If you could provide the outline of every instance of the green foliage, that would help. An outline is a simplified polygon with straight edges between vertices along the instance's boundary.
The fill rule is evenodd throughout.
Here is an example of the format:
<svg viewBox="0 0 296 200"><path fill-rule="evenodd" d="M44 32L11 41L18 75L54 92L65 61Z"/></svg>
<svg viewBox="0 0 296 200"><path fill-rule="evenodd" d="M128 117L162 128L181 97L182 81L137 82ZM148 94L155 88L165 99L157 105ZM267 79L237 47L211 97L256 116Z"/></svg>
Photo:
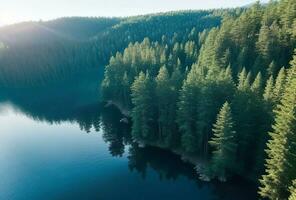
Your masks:
<svg viewBox="0 0 296 200"><path fill-rule="evenodd" d="M293 50L296 46L295 39L293 36L295 15L292 11L295 10L296 4L294 0L281 0L283 1L272 2L264 6L256 4L250 8L245 10L238 16L225 18L220 28L211 30L205 42L202 46L199 58L199 65L202 67L206 66L217 67L225 67L230 63L233 68L233 72L238 73L244 67L249 71L256 74L261 70L263 77L273 75L279 71L278 67L287 66L293 55ZM268 68L270 69L268 71L264 70Z"/></svg>
<svg viewBox="0 0 296 200"><path fill-rule="evenodd" d="M178 89L177 82L181 75L177 68L171 79L168 71L164 65L160 69L158 74L156 78L156 92L158 111L158 127L159 139L168 146L177 146L179 142L179 138L177 132L176 134L177 127L175 122L175 118L176 104L178 93Z"/></svg>
<svg viewBox="0 0 296 200"><path fill-rule="evenodd" d="M266 151L268 155L266 162L266 168L265 175L263 175L261 180L260 195L267 198L272 199L284 199L288 197L288 187L292 185L292 181L296 178L296 156L295 158L296 150L296 135L295 137L296 129L296 67L296 55L291 63L291 68L288 72L287 82L283 96L280 102L275 111L276 115L274 124L273 129L270 133L271 139L269 140L267 145L268 147Z"/></svg>
<svg viewBox="0 0 296 200"><path fill-rule="evenodd" d="M290 188L290 193L289 200L296 200L296 179L295 181L294 179L293 184Z"/></svg>
<svg viewBox="0 0 296 200"><path fill-rule="evenodd" d="M286 80L285 69L283 68L282 67L278 74L277 78L276 78L273 92L275 104L278 104L279 103L284 91L285 82Z"/></svg>
<svg viewBox="0 0 296 200"><path fill-rule="evenodd" d="M209 142L213 149L213 154L210 167L211 167L211 175L215 177L217 176L220 180L225 180L227 176L227 170L233 173L234 169L234 163L236 158L236 154L237 142L236 133L234 130L232 115L230 106L228 102L225 102L217 116L217 120L214 125L213 132L214 134L212 138Z"/></svg>
<svg viewBox="0 0 296 200"><path fill-rule="evenodd" d="M271 102L273 101L273 97L274 81L273 76L270 76L266 83L266 86L265 87L263 96L265 101L267 102Z"/></svg>
<svg viewBox="0 0 296 200"><path fill-rule="evenodd" d="M193 67L185 80L181 90L179 99L178 104L178 115L177 119L179 126L180 131L182 134L182 148L185 151L190 153L198 151L200 147L201 149L200 143L200 139L196 131L197 127L196 126L196 122L198 115L197 110L199 105L198 101L201 91L201 84L200 84L202 77L202 72L195 67Z"/></svg>
<svg viewBox="0 0 296 200"><path fill-rule="evenodd" d="M83 18L79 17L63 18L55 20L43 22L27 22L4 27L0 27L0 42L9 47L0 52L0 87L35 87L44 86L72 76L77 77L80 73L97 68L101 68L108 63L110 56L115 56L117 51L121 52L131 43L139 42L148 36L151 40L166 44L179 42L182 46L182 62L187 62L188 68L195 61L198 51L191 52L192 48L198 46L198 39L199 32L219 25L221 20L221 15L212 11L181 11L179 12L173 12L122 18ZM186 45L187 54L183 53ZM162 41L166 37L173 41L166 40ZM187 45L184 44L188 41Z"/></svg>
<svg viewBox="0 0 296 200"><path fill-rule="evenodd" d="M254 81L251 86L251 91L254 93L256 93L256 95L261 96L262 94L262 77L261 72L259 72L256 77Z"/></svg>
<svg viewBox="0 0 296 200"><path fill-rule="evenodd" d="M153 80L147 71L146 75L141 71L139 75L135 80L131 87L132 95L131 93L132 98L132 102L134 106L132 110L132 114L131 116L133 120L132 134L136 139L155 140L157 136L156 135L156 124L155 117L156 115L154 101L155 100L154 95L155 86Z"/></svg>
<svg viewBox="0 0 296 200"><path fill-rule="evenodd" d="M162 36L160 40L151 36L140 42L130 43L122 53L118 53L111 58L105 72L105 78L102 84L105 100L118 101L133 110L132 114L134 137L151 141L171 149L176 149L193 156L200 156L210 161L210 176L223 179L232 174L237 173L252 180L257 180L264 173L264 166L266 142L271 138L268 134L271 129L275 114L272 110L282 99L287 83L287 75L292 73L287 67L296 43L293 34L295 15L289 11L295 5L294 1L287 0L272 2L263 6L258 3L249 8L243 9L214 12L217 16L223 16L222 26L202 30L196 27L182 35L170 32ZM232 109L231 114L220 113L217 122L217 114L224 102L230 102ZM235 134L235 140L226 141L218 145L218 141L230 132ZM140 72L149 70L149 79L152 85L147 92L143 85L147 85L147 76ZM236 150L221 154L221 148L227 148L234 145ZM223 126L228 127L231 120L231 131L225 132ZM149 112L146 117L140 111ZM234 166L228 165L235 162ZM212 129L214 123L216 128ZM226 120L222 118L232 118Z"/></svg>
<svg viewBox="0 0 296 200"><path fill-rule="evenodd" d="M216 114L221 106L226 100L231 98L234 92L234 84L232 80L230 67L217 73L210 71L206 73L196 65L194 65L188 75L183 85L180 95L180 99L178 105L178 116L177 118L182 136L182 143L183 149L187 152L193 152L207 155L208 151L208 143L211 133L211 125L215 120Z"/></svg>

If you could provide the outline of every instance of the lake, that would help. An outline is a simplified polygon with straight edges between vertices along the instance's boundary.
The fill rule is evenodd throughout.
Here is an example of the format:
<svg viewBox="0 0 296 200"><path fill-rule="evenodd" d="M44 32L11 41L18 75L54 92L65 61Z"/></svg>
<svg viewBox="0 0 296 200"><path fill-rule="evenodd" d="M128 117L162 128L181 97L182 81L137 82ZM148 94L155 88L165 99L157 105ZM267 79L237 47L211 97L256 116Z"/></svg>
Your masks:
<svg viewBox="0 0 296 200"><path fill-rule="evenodd" d="M19 105L6 100L0 104L0 200L64 200L86 199L113 200L122 199L135 200L168 199L173 200L177 199L226 200L247 200L256 199L256 188L251 184L236 178L226 183L200 181L193 165L185 163L177 156L167 151L153 147L139 147L132 139L130 135L130 127L119 122L122 116L115 108L105 108L101 105L93 104L86 106L72 112L58 113L64 109L54 109L49 106ZM46 112L46 107L55 112Z"/></svg>

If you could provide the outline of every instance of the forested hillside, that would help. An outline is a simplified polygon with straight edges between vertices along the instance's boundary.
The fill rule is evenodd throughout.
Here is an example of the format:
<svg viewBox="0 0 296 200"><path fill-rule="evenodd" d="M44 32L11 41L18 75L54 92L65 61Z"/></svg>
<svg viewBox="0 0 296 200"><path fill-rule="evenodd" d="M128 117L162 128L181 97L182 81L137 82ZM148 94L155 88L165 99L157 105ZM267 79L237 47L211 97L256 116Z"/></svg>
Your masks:
<svg viewBox="0 0 296 200"><path fill-rule="evenodd" d="M183 32L179 40L169 32L159 40L148 35L143 41L130 43L123 52L119 52L112 56L105 70L105 77L102 83L102 92L105 100L112 100L115 104L120 104L131 111L132 125L132 136L138 141L168 148L180 152L184 155L197 158L203 158L206 164L198 167L198 171L203 179L218 179L224 181L235 175L240 175L259 183L259 193L263 198L274 199L288 199L291 192L294 192L296 173L296 120L296 71L296 1L292 0L271 1L265 5L256 4L246 9L231 10L222 13L222 24L209 29L194 29L188 32Z"/></svg>
<svg viewBox="0 0 296 200"><path fill-rule="evenodd" d="M183 36L191 32L193 35L205 29L209 29L220 24L222 11L185 11L181 12L164 13L124 18L63 18L51 21L43 22L28 22L0 28L1 53L0 54L0 87L19 87L40 86L68 78L70 76L78 76L86 71L101 67L103 72L103 67L108 61L111 55L114 55L117 51L121 51L131 42L142 41L146 36L156 41L166 40L163 34L174 38L174 41L180 41L184 40Z"/></svg>

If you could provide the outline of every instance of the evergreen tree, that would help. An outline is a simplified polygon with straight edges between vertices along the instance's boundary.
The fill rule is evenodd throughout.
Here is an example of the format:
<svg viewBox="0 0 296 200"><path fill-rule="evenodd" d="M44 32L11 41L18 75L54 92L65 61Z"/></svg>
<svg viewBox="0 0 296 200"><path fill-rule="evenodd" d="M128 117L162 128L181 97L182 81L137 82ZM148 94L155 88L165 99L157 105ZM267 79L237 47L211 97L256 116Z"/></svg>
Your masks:
<svg viewBox="0 0 296 200"><path fill-rule="evenodd" d="M209 142L213 149L213 156L211 162L211 172L213 176L217 177L222 180L225 180L227 176L227 171L231 171L233 172L236 153L237 144L236 139L236 133L234 130L232 116L230 106L226 101L217 116L217 120L214 126L213 130L214 136Z"/></svg>
<svg viewBox="0 0 296 200"><path fill-rule="evenodd" d="M296 180L294 180L292 186L290 188L290 193L289 200L296 200Z"/></svg>
<svg viewBox="0 0 296 200"><path fill-rule="evenodd" d="M156 135L157 131L155 119L156 116L155 111L155 106L153 102L155 101L154 92L154 85L153 81L150 77L149 73L147 71L146 75L141 71L139 75L135 80L131 88L132 94L131 93L132 99L133 107L131 116L133 121L132 134L136 139L145 139L154 141L156 139Z"/></svg>
<svg viewBox="0 0 296 200"><path fill-rule="evenodd" d="M270 103L273 104L273 100L274 102L273 97L274 97L273 95L274 81L273 76L270 76L266 83L266 86L265 87L263 96L265 101Z"/></svg>
<svg viewBox="0 0 296 200"><path fill-rule="evenodd" d="M261 92L259 90L261 86L260 73L259 74L251 86L250 83L250 73L247 74L246 70L244 68L239 75L239 82L237 86L237 90L234 96L233 103L233 112L236 129L238 140L238 158L240 158L238 161L238 170L240 170L240 173L248 174L248 176L253 176L252 172L257 161L256 157L258 149L260 145L260 130L265 130L266 119L265 118L265 112L263 104ZM256 139L254 142L254 137Z"/></svg>
<svg viewBox="0 0 296 200"><path fill-rule="evenodd" d="M280 102L276 109L275 113L276 113L275 123L273 126L273 130L270 134L271 138L268 143L268 148L266 151L268 155L266 162L266 169L265 173L260 181L261 183L260 191L259 192L262 197L267 197L271 199L286 199L288 196L288 188L296 177L296 134L296 86L296 57L296 55L291 63L291 68L288 72L287 82L285 90Z"/></svg>
<svg viewBox="0 0 296 200"><path fill-rule="evenodd" d="M259 32L259 36L258 40L256 44L256 46L260 54L264 60L265 60L269 59L271 48L271 44L270 42L271 36L269 27L265 25L263 25L260 30Z"/></svg>
<svg viewBox="0 0 296 200"><path fill-rule="evenodd" d="M162 67L161 67L158 74L156 78L156 93L158 108L158 120L159 126L158 124L159 132L159 139L163 142L167 136L171 133L171 121L169 121L170 116L171 102L171 94L172 94L169 74L166 67L164 66Z"/></svg>
<svg viewBox="0 0 296 200"><path fill-rule="evenodd" d="M184 83L180 92L180 97L178 103L177 120L181 134L181 140L182 148L185 152L192 153L199 153L201 149L201 138L200 133L197 132L196 122L198 118L198 111L197 113L199 103L198 100L200 96L201 90L201 80L203 76L202 70L198 69L196 65L194 65L188 75Z"/></svg>
<svg viewBox="0 0 296 200"><path fill-rule="evenodd" d="M246 90L250 88L250 73L247 74L246 70L244 67L243 70L239 73L238 80L239 81L238 85L238 89L241 90Z"/></svg>
<svg viewBox="0 0 296 200"><path fill-rule="evenodd" d="M267 71L267 75L269 76L274 75L276 69L276 65L274 61L272 61L269 65Z"/></svg>
<svg viewBox="0 0 296 200"><path fill-rule="evenodd" d="M285 69L284 68L280 68L282 69L280 70L275 81L273 96L274 95L275 102L276 104L279 103L281 98L283 94L285 83L286 77L285 73Z"/></svg>
<svg viewBox="0 0 296 200"><path fill-rule="evenodd" d="M261 72L259 72L256 77L254 81L251 86L252 93L253 91L256 95L261 96L262 94L262 77Z"/></svg>
<svg viewBox="0 0 296 200"><path fill-rule="evenodd" d="M168 145L173 148L178 147L179 147L181 143L180 134L178 129L177 118L177 113L178 109L177 104L179 98L179 94L181 89L184 77L180 70L180 66L177 64L171 76L170 82L171 88L170 102L171 102L168 116L168 120L170 128L171 133L168 136L166 140L167 145Z"/></svg>

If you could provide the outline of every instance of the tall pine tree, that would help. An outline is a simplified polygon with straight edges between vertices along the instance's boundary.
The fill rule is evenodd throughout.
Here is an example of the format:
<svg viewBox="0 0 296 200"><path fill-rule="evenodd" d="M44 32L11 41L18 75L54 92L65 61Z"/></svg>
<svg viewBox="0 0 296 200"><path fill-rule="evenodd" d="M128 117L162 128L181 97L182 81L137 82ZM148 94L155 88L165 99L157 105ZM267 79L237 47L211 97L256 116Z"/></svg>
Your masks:
<svg viewBox="0 0 296 200"><path fill-rule="evenodd" d="M266 162L266 174L262 176L261 183L260 191L259 192L262 197L267 197L273 200L282 199L286 199L289 194L289 186L291 186L293 181L296 177L296 107L296 57L296 55L291 63L291 68L288 72L287 82L285 90L282 98L279 105L277 107L275 112L276 114L275 123L273 126L273 130L270 134L271 138L267 145L269 147L266 151L268 155Z"/></svg>
<svg viewBox="0 0 296 200"><path fill-rule="evenodd" d="M235 159L237 146L236 137L236 133L234 130L232 117L231 110L229 103L225 102L218 115L217 116L217 120L214 125L213 131L214 135L209 144L213 147L214 151L213 152L213 156L211 162L211 172L214 177L218 177L221 180L225 180L227 176L227 171L233 171L233 166Z"/></svg>
<svg viewBox="0 0 296 200"><path fill-rule="evenodd" d="M144 139L154 141L156 138L157 128L155 120L156 119L156 115L154 101L155 103L154 90L154 84L153 79L151 79L149 74L147 71L146 75L141 71L139 75L135 80L131 88L132 94L131 93L133 106L131 117L132 116L133 123L132 132L133 136L137 139Z"/></svg>

